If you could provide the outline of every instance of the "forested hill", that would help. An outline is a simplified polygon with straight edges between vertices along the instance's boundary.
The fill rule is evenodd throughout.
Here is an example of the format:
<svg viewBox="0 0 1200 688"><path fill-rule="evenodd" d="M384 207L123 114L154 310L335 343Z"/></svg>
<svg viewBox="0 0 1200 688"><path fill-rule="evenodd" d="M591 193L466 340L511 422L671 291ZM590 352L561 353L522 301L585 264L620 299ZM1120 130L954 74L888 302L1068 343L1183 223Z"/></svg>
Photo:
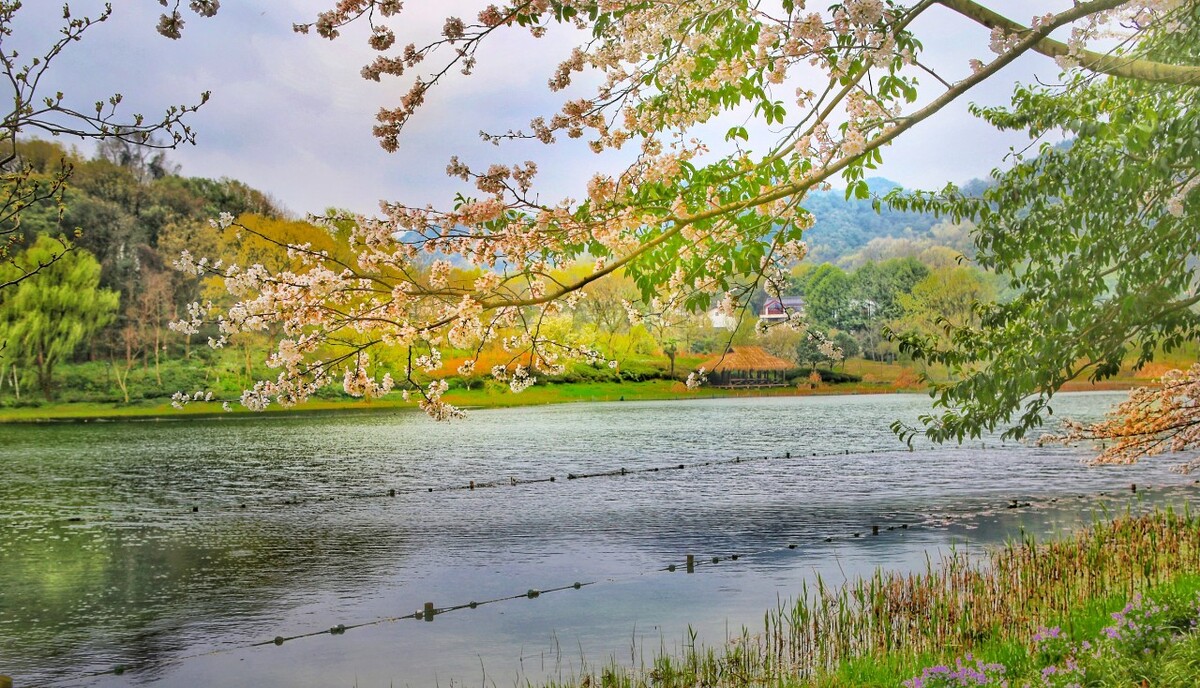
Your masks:
<svg viewBox="0 0 1200 688"><path fill-rule="evenodd" d="M21 391L36 383L47 401L60 389L70 391L74 400L130 400L167 397L181 389L211 388L215 380L228 379L233 371L244 370L243 387L253 379L251 348L262 345L242 337L244 359L231 361L214 350L193 345L221 335L214 327L194 338L169 331L168 323L179 319L191 302L212 300L223 304L230 296L223 289L171 267L185 249L225 265L261 263L276 272L292 266L282 243L310 243L323 249L333 244L330 230L294 219L266 194L236 180L184 177L163 151L108 138L92 160L53 141L17 141L12 173L6 177L9 206L0 218L0 285L8 284L0 293L0 388L6 403L24 403ZM209 220L227 212L279 242L260 240L258 235L219 231ZM83 366L56 380L55 367L68 362ZM76 249L64 253L68 240Z"/></svg>
<svg viewBox="0 0 1200 688"><path fill-rule="evenodd" d="M51 176L64 159L75 168L61 209L56 203L39 204L23 211L19 233L24 235L23 245L30 245L39 234L79 234L76 243L97 257L102 267L101 286L120 291L126 303L139 292L147 271L164 271L183 248L203 249L211 246L196 246L196 228L222 211L280 219L287 214L264 193L228 177L217 180L182 176L162 152L115 142L105 144L94 159L85 159L54 142L32 140L18 143L19 160L32 168L35 176ZM932 238L931 229L939 222L930 214L900 212L884 207L876 213L871 200L846 199L844 190L834 189L811 193L805 204L815 216L815 226L806 233L812 262L836 262L862 250L871 240L883 237L918 239ZM872 195L880 196L900 185L880 177L867 180ZM963 187L968 191L985 184L975 179Z"/></svg>
<svg viewBox="0 0 1200 688"><path fill-rule="evenodd" d="M104 268L102 285L129 294L133 290L127 280L140 278L136 266L138 250L153 249L161 255L184 247L185 228L227 211L236 216L246 212L277 219L286 213L264 193L230 178L216 180L181 176L161 152L122 146L118 141L92 160L84 160L56 143L35 140L19 143L20 158L37 173L49 175L64 158L75 167L61 220L53 203L30 208L23 213L21 230L29 241L40 234L72 233L75 228L83 230L77 243L98 257ZM876 213L871 200L846 199L844 189L811 192L805 205L815 216L815 226L805 234L813 262L834 262L856 252L878 237L926 238L938 220L930 214L895 211L885 207ZM880 196L901 185L884 178L867 179L872 194ZM977 180L966 186L981 185Z"/></svg>
<svg viewBox="0 0 1200 688"><path fill-rule="evenodd" d="M804 206L815 215L815 226L804 234L813 260L817 262L833 262L864 247L873 239L881 237L908 237L923 238L930 235L930 229L939 222L932 214L902 212L883 207L876 213L871 200L846 199L844 189L833 189L810 193ZM881 196L902 185L884 178L872 178L867 180L872 195ZM968 193L980 190L987 185L979 180L971 180L962 189Z"/></svg>
<svg viewBox="0 0 1200 688"><path fill-rule="evenodd" d="M271 218L279 218L286 213L266 194L236 180L224 178L218 180L181 176L164 152L111 139L103 144L96 158L88 160L54 142L30 140L17 143L18 161L30 169L34 183L48 184L64 163L73 169L60 205L52 199L22 210L17 231L22 237L17 246L30 246L38 235L75 235L75 244L93 254L102 265L101 286L119 291L125 297L139 293L147 271L163 271L195 237L195 229L223 211L236 215L251 213Z"/></svg>

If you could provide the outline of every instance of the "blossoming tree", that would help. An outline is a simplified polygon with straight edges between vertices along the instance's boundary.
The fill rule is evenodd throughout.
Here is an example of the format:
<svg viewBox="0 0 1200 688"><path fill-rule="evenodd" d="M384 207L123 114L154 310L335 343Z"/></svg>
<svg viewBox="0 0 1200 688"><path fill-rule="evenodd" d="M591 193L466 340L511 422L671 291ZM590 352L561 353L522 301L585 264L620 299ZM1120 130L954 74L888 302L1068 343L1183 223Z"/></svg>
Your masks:
<svg viewBox="0 0 1200 688"><path fill-rule="evenodd" d="M244 393L241 402L251 409L299 403L339 377L348 394L382 395L398 384L437 419L461 413L445 402L441 348L481 350L489 342L500 342L512 358L490 371L519 392L541 371L554 373L571 357L600 358L601 353L548 334L547 321L578 304L585 286L620 271L634 279L642 298L636 317L657 318L718 304L729 313L743 307L756 289L779 293L786 268L804 255L803 233L814 220L804 208L805 194L840 176L855 196L866 197L865 171L879 163L885 146L985 81L1019 56L1033 51L1057 60L1075 82L1139 83L1150 92L1196 82L1200 67L1144 52L1147 37L1169 34L1197 7L1195 1L1088 0L1019 24L971 0L920 0L910 3L852 0L819 13L798 0L764 3L748 0L524 0L481 7L475 17L447 17L440 35L399 42L394 28L404 15L399 0L342 0L299 30L333 40L355 23L367 26L368 42L380 55L361 70L367 80L407 79L410 87L397 105L380 110L375 133L384 149L396 150L408 120L454 72L472 73L480 45L502 31L582 30L585 40L549 74L549 90L562 91L584 72L601 81L590 97L568 99L557 114L532 118L527 129L483 134L490 141L585 139L598 155L632 147L637 157L618 174L597 173L575 199L544 200L536 193L537 167L533 162L476 169L453 157L446 171L476 189L445 207L384 203L379 217L358 217L344 237L347 251L329 252L305 244L285 246L299 267L274 274L259 265L219 265L185 254L180 268L219 279L239 301L225 310L198 303L176 327L192 334L215 324L214 346L242 332L270 332L278 341L269 363L280 372ZM924 63L912 23L924 13L954 11L992 30L991 54L964 66L961 78L948 79ZM385 349L409 361L401 380L369 374L368 355ZM1089 40L1114 27L1127 34L1122 51L1104 54L1087 49ZM469 284L451 279L452 268L465 264L478 270ZM699 140L697 130L718 124L725 130L723 141ZM216 224L227 232L253 232L225 215ZM1059 28L1071 31L1067 44L1049 37ZM758 120L758 125L730 124L731 115ZM793 313L785 324L802 328L802 315ZM949 199L924 199L950 209ZM459 372L471 373L473 358Z"/></svg>
<svg viewBox="0 0 1200 688"><path fill-rule="evenodd" d="M1185 370L1169 370L1155 385L1132 390L1129 398L1112 411L1105 420L1093 423L1066 422L1064 431L1053 438L1069 442L1084 440L1101 441L1103 446L1095 459L1097 463L1125 464L1134 462L1142 457L1171 452L1180 452L1200 446L1200 363ZM1193 457L1179 466L1180 471L1190 472L1200 465L1200 458Z"/></svg>

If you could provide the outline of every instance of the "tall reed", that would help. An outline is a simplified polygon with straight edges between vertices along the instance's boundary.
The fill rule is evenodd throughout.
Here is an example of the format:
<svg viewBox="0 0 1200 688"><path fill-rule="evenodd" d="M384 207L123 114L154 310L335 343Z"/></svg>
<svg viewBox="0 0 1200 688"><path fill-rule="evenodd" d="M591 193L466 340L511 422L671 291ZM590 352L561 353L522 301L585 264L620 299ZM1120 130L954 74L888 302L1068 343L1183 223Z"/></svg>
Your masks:
<svg viewBox="0 0 1200 688"><path fill-rule="evenodd" d="M835 669L841 662L898 652L915 655L926 653L964 653L984 639L1006 640L1030 637L1044 621L1117 592L1135 593L1165 582L1180 574L1200 574L1200 518L1168 510L1139 516L1128 515L1097 523L1064 539L1039 543L1029 536L993 549L981 557L954 549L936 561L927 559L925 571L907 574L878 572L843 586L831 587L818 576L814 586L804 585L795 600L765 614L763 630L755 635L745 631L721 649L687 647L681 656L658 655L651 666L623 667L615 663L554 686L601 687L768 686L804 685Z"/></svg>

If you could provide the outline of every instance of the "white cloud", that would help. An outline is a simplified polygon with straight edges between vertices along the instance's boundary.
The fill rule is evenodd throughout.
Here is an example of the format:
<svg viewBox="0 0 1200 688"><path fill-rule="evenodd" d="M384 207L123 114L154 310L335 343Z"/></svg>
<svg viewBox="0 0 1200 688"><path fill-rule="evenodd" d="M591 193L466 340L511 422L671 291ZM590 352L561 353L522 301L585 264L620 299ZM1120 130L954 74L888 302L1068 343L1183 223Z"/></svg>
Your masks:
<svg viewBox="0 0 1200 688"><path fill-rule="evenodd" d="M597 165L612 169L619 161L600 161L579 142L563 142L548 149L538 144L521 143L497 148L479 141L478 130L501 131L526 127L531 116L553 114L564 96L547 92L546 79L576 37L569 28L537 41L524 34L504 37L481 49L479 70L471 78L451 73L412 121L396 155L383 153L370 133L378 107L394 105L408 86L405 80L385 79L381 85L361 79L359 69L373 57L357 28L335 42L291 32L291 23L313 18L331 0L284 0L256 5L225 3L215 18L188 17L181 41L166 40L153 31L161 7L150 1L119 3L109 24L92 30L81 44L70 48L53 70L53 85L78 103L88 103L120 90L129 109L151 116L170 104L194 102L201 91L212 90L214 99L191 121L199 133L199 145L172 154L187 175L236 177L280 199L292 210L303 213L335 205L371 213L380 199L442 204L462 185L442 173L451 154L459 154L471 163L540 161L543 198L582 194L583 185ZM963 181L1001 164L1008 147L1025 143L1021 135L1001 136L967 114L961 102L907 133L887 151L881 174L911 186L940 186L947 180ZM951 78L961 77L971 56L987 59L987 31L936 6L914 26L934 63ZM1035 73L1052 79L1057 70L1049 59L1027 56L969 96L975 101L1005 103L1014 81L1030 81ZM411 3L398 27L423 37L438 32L446 14L472 14L472 3L460 0L425 4ZM52 39L61 10L48 3L27 3L15 42L27 45ZM1004 8L1016 19L1046 11L1045 2L1004 2ZM99 9L99 2L73 2L75 13Z"/></svg>

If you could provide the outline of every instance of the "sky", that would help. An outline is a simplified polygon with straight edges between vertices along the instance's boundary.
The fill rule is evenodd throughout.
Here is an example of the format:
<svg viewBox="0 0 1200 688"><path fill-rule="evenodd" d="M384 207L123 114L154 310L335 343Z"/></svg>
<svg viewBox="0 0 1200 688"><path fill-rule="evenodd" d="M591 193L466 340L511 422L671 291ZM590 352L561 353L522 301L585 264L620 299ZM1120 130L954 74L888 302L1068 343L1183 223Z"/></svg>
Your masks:
<svg viewBox="0 0 1200 688"><path fill-rule="evenodd" d="M457 191L470 191L463 182L446 177L444 169L452 154L481 169L494 162L538 161L541 172L536 187L544 200L583 196L586 182L596 170L617 171L622 159L599 158L578 141L563 141L551 147L525 142L497 147L479 140L478 132L526 128L531 117L555 113L565 96L549 92L545 82L579 36L569 29L536 41L518 30L480 49L477 73L467 78L457 74L433 93L405 130L398 153L385 153L370 132L379 106L393 107L409 86L406 80L366 81L358 72L376 54L365 45L363 30L349 30L336 42L292 32L292 23L311 20L334 0L224 0L216 17L201 18L183 9L186 22L180 40L162 38L154 28L163 9L156 0L119 0L109 21L95 27L55 59L43 92L62 91L80 109L119 91L124 112L157 116L170 104L196 103L202 91L212 91L212 100L190 119L199 141L168 154L186 176L231 177L264 191L298 215L336 207L372 215L381 200L446 207ZM1023 133L998 133L968 113L966 103L1007 104L1015 83L1056 79L1058 67L1040 54L1023 56L970 94L905 134L884 152L884 164L877 173L911 188L939 188L948 181L963 182L1003 165L1009 149L1029 144ZM990 59L987 30L936 6L911 27L925 46L925 57L946 78L966 76L970 58ZM43 51L55 38L62 21L61 2L26 2L3 49L18 48L26 57ZM409 0L397 28L399 46L436 35L447 15L473 16L482 4L460 0ZM994 6L1019 22L1069 2L995 1ZM97 14L103 3L92 0L70 1L73 15ZM63 139L89 153L86 143Z"/></svg>

